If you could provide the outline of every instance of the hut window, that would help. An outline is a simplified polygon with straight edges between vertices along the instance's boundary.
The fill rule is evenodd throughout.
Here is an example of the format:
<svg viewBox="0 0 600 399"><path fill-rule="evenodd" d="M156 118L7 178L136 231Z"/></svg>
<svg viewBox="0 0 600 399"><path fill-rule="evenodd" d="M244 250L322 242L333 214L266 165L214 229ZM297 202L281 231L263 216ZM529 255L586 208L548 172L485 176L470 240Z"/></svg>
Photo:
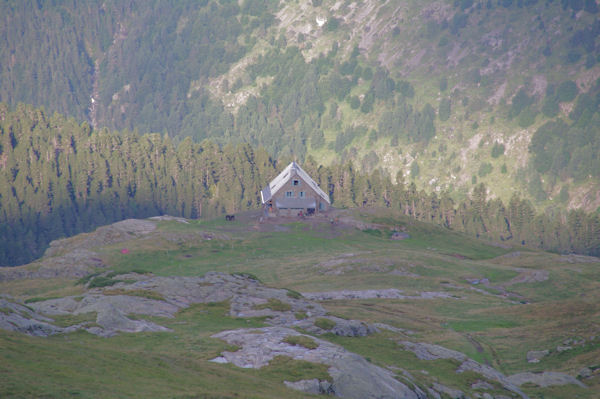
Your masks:
<svg viewBox="0 0 600 399"><path fill-rule="evenodd" d="M293 186L299 186L300 183L299 180L293 180Z"/></svg>
<svg viewBox="0 0 600 399"><path fill-rule="evenodd" d="M299 197L301 198L305 198L305 193L304 191L300 191L299 193Z"/></svg>
<svg viewBox="0 0 600 399"><path fill-rule="evenodd" d="M287 191L286 193L286 197L290 198L293 197L293 191Z"/></svg>

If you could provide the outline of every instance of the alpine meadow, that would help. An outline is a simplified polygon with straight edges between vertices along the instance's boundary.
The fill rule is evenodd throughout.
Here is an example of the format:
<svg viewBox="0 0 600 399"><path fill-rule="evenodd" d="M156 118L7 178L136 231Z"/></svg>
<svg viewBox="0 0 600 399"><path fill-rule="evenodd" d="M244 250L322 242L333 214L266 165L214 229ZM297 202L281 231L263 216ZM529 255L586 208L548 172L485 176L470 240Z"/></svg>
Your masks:
<svg viewBox="0 0 600 399"><path fill-rule="evenodd" d="M600 0L132 0L0 0L0 398L299 398L310 397L438 399L597 398L600 392Z"/></svg>

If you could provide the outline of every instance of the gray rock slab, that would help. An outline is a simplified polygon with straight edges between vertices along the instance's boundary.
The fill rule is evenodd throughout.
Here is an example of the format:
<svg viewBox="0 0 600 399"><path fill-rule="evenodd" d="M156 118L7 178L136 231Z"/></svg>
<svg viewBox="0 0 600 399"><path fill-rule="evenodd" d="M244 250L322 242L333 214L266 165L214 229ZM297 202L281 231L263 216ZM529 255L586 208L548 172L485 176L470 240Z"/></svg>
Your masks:
<svg viewBox="0 0 600 399"><path fill-rule="evenodd" d="M532 350L533 351L528 351L526 355L526 358L529 363L538 363L541 359L549 354L549 350L542 350L538 351Z"/></svg>
<svg viewBox="0 0 600 399"><path fill-rule="evenodd" d="M455 298L452 296L443 292L422 292L418 295L411 296L402 294L403 291L393 288L388 289L358 290L345 290L321 292L306 292L301 294L306 298L315 301L342 300L365 299L423 299L446 298Z"/></svg>
<svg viewBox="0 0 600 399"><path fill-rule="evenodd" d="M160 216L156 216L148 218L151 220L160 221L176 221L180 223L186 224L190 224L188 220L182 217L178 217L167 215L164 215Z"/></svg>
<svg viewBox="0 0 600 399"><path fill-rule="evenodd" d="M525 372L509 376L508 379L514 384L520 386L526 383L531 383L543 387L556 386L572 384L585 388L586 386L581 382L575 378L565 373L548 371L540 373Z"/></svg>
<svg viewBox="0 0 600 399"><path fill-rule="evenodd" d="M526 394L522 392L516 384L507 377L497 370L489 366L477 362L460 352L445 348L441 346L427 343L417 343L406 341L398 342L407 350L411 351L420 359L425 360L448 359L453 359L462 363L455 372L460 373L467 371L472 371L481 375L490 380L499 382L504 388L513 392L519 395L523 398L529 398Z"/></svg>
<svg viewBox="0 0 600 399"><path fill-rule="evenodd" d="M0 297L0 307L3 311L0 311L0 329L18 332L33 336L47 336L63 332L62 328L50 324L52 320L31 310L27 307L21 304L13 302Z"/></svg>
<svg viewBox="0 0 600 399"><path fill-rule="evenodd" d="M117 295L87 294L77 301L74 296L32 303L31 306L38 312L51 315L78 314L93 312L101 313L107 309L115 308L124 314L141 314L160 317L173 317L175 313L179 310L178 306L162 301L149 299L137 296Z"/></svg>
<svg viewBox="0 0 600 399"><path fill-rule="evenodd" d="M288 381L284 381L284 384L289 388L305 392L311 394L329 394L333 393L332 391L331 384L327 381L321 381L317 379L312 379L308 380L303 380L292 382Z"/></svg>
<svg viewBox="0 0 600 399"><path fill-rule="evenodd" d="M425 360L448 359L454 359L459 361L463 361L467 359L467 356L460 352L448 349L438 345L423 343L415 343L407 341L398 342L408 350L412 352L420 359Z"/></svg>
<svg viewBox="0 0 600 399"><path fill-rule="evenodd" d="M299 346L290 345L282 341L289 335L297 336L301 334L291 328L277 327L268 327L259 329L245 329L225 331L212 336L242 348L235 352L224 352L220 355L236 366L246 368L260 368L265 366L276 356L287 356L295 359L330 365L329 372L332 378L331 391L337 396L347 398L379 398L383 399L392 398L418 399L417 394L395 378L391 372L369 363L364 358L330 342L311 337L319 346L315 349L309 349Z"/></svg>
<svg viewBox="0 0 600 399"><path fill-rule="evenodd" d="M372 325L356 320L349 320L340 318L333 316L326 316L316 318L314 317L292 323L293 326L298 327L310 333L320 335L326 333L332 333L339 336L356 337L360 337L379 332L378 328ZM323 329L315 325L317 318L322 319L327 319L333 322L334 326L330 329Z"/></svg>
<svg viewBox="0 0 600 399"><path fill-rule="evenodd" d="M432 385L433 389L444 394L453 399L460 399L464 398L464 394L465 393L460 390L451 388L442 384L435 382Z"/></svg>
<svg viewBox="0 0 600 399"><path fill-rule="evenodd" d="M170 331L169 329L145 320L133 320L128 318L118 309L111 305L107 305L102 311L98 313L96 322L104 329L101 335L109 336L114 334L116 332L140 332L145 331L149 332Z"/></svg>

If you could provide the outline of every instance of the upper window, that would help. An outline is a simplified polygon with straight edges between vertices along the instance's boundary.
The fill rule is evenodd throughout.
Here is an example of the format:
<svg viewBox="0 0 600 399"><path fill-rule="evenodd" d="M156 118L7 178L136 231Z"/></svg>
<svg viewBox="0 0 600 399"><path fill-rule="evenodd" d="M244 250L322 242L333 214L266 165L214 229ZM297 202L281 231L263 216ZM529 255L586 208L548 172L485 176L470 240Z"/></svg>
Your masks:
<svg viewBox="0 0 600 399"><path fill-rule="evenodd" d="M296 179L294 179L292 183L294 187L295 186L299 186L300 185L300 181Z"/></svg>
<svg viewBox="0 0 600 399"><path fill-rule="evenodd" d="M299 193L299 197L301 198L305 198L305 193L304 191L300 191Z"/></svg>
<svg viewBox="0 0 600 399"><path fill-rule="evenodd" d="M288 197L289 198L294 196L294 195L293 191L287 191L286 193L286 197Z"/></svg>

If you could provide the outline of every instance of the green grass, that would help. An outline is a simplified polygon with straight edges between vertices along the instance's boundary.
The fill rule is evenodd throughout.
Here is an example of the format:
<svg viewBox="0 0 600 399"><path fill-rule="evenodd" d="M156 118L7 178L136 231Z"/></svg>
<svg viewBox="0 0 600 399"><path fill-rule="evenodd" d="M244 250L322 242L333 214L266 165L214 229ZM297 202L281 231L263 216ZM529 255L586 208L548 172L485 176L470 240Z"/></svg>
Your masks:
<svg viewBox="0 0 600 399"><path fill-rule="evenodd" d="M434 343L463 353L508 375L523 371L555 370L575 375L583 366L596 365L600 350L596 341L559 354L554 350L565 338L596 336L597 299L600 294L598 263L568 264L562 257L537 251L523 251L519 257L498 257L512 251L389 213L365 212L361 220L383 225L377 231L387 232L400 227L410 235L409 240L393 241L384 234L360 231L354 228L335 230L327 223L321 226L300 222L286 224L282 232L258 232L240 222L233 226L224 222L160 223L159 230L167 230L171 236L196 237L195 231L207 231L230 238L205 241L184 239L176 245L147 239L128 242L130 253L123 257L117 246L99 249L111 272L91 275L75 286L73 280L33 281L10 288L11 295L36 301L84 293L83 284L102 278L112 281L133 269L162 275L200 275L213 270L244 276L286 290L287 299L301 299L300 292L358 289L396 288L411 296L424 291L443 291L455 297L451 299L351 300L323 302L328 314L371 323L382 322L413 333L383 332L366 337L339 337L329 333L319 336L364 356L377 365L408 370L423 389L436 381L472 394L470 385L482 376L472 373L455 374L457 363L449 360L421 361L397 343L403 340ZM0 331L0 397L99 397L98 392L111 397L306 397L283 386L282 381L306 378L330 379L324 366L280 357L261 370L248 370L207 362L225 350L238 350L210 336L229 329L264 327L265 318L230 318L228 302L193 305L178 312L174 318L140 316L168 328L173 332L124 334L106 339L80 332L43 339ZM504 285L520 274L520 269L544 269L550 274L547 281L506 285L504 291L467 283L468 278L488 278L492 286ZM600 382L590 381L588 391L572 386L551 389L525 388L530 396L594 398L591 392L600 388ZM106 295L135 295L160 300L165 299L150 291L105 287ZM94 314L56 318L56 322L64 326L82 322L94 325ZM524 355L531 350L550 349L552 353L535 366L527 363ZM278 311L291 311L284 297L258 306ZM315 325L329 332L336 323L319 317ZM313 346L310 338L300 341L290 338L290 344ZM296 312L296 320L308 318L307 312ZM503 393L496 389L489 392L495 396ZM390 274L394 270L411 274ZM487 294L472 289L483 289Z"/></svg>
<svg viewBox="0 0 600 399"><path fill-rule="evenodd" d="M281 311L279 312L291 311L291 305L274 298L269 298L267 302L263 304L256 305L255 304L254 309L258 310L265 309L270 309L274 311Z"/></svg>
<svg viewBox="0 0 600 399"><path fill-rule="evenodd" d="M305 395L286 389L282 380L294 381L307 378L330 379L326 366L284 358L275 358L268 367L258 370L248 370L229 365L219 365L207 361L225 350L237 349L209 336L225 329L263 326L261 319L236 319L228 316L229 302L194 305L179 312L175 319L150 318L173 329L173 333L145 333L123 334L107 339L80 332L46 338L30 337L22 334L0 331L0 369L4 380L0 387L0 398L61 398L73 396L87 398L111 397L116 398L181 397L301 398ZM93 314L84 314L71 319L61 316L55 318L65 325L90 320Z"/></svg>
<svg viewBox="0 0 600 399"><path fill-rule="evenodd" d="M475 332L495 328L510 328L518 326L518 323L512 320L500 320L492 318L493 319L480 319L476 320L456 321L449 322L449 327L456 331L463 332Z"/></svg>
<svg viewBox="0 0 600 399"><path fill-rule="evenodd" d="M329 319L323 318L317 318L313 324L323 330L329 330L333 329L336 325L337 324L333 321Z"/></svg>
<svg viewBox="0 0 600 399"><path fill-rule="evenodd" d="M287 289L287 293L286 295L291 298L296 299L300 299L302 298L302 294L298 292L293 290Z"/></svg>
<svg viewBox="0 0 600 399"><path fill-rule="evenodd" d="M297 320L303 320L307 318L308 316L306 312L296 312L294 315Z"/></svg>
<svg viewBox="0 0 600 399"><path fill-rule="evenodd" d="M88 288L98 288L111 286L124 281L122 280L114 279L109 277L101 276L97 276L90 281L88 285Z"/></svg>
<svg viewBox="0 0 600 399"><path fill-rule="evenodd" d="M54 324L60 327L67 327L79 324L84 324L87 326L94 326L97 316L97 312L90 312L88 313L76 314L60 315L52 316Z"/></svg>
<svg viewBox="0 0 600 399"><path fill-rule="evenodd" d="M288 344L296 346L301 346L308 349L316 349L319 345L312 339L306 336L298 335L299 336L289 335L282 342L288 343Z"/></svg>
<svg viewBox="0 0 600 399"><path fill-rule="evenodd" d="M25 304L31 303L40 302L53 299L57 299L61 297L57 296L49 296L47 297L35 297L29 298L24 301Z"/></svg>

